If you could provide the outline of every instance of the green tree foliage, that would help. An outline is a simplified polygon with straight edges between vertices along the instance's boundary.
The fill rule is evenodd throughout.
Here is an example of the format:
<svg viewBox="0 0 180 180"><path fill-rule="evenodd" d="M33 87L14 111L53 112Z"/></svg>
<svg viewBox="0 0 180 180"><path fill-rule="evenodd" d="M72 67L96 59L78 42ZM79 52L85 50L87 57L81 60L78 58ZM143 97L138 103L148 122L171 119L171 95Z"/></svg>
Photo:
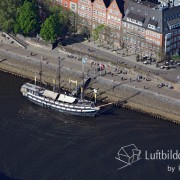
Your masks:
<svg viewBox="0 0 180 180"><path fill-rule="evenodd" d="M56 40L61 34L61 26L58 15L54 14L55 15L51 15L49 18L48 17L42 25L41 28L40 35L46 42L50 41L48 42L54 43Z"/></svg>
<svg viewBox="0 0 180 180"><path fill-rule="evenodd" d="M100 33L104 30L105 26L104 25L100 25L98 26L92 31L92 35L94 40L94 42L99 39L100 35Z"/></svg>
<svg viewBox="0 0 180 180"><path fill-rule="evenodd" d="M37 31L39 26L38 21L38 12L37 5L34 0L31 2L25 1L23 5L18 9L18 15L16 21L16 23L14 29L15 33L19 33L19 32L25 35L30 35L36 31Z"/></svg>
<svg viewBox="0 0 180 180"><path fill-rule="evenodd" d="M74 19L75 17L73 12L60 6L54 5L56 6L51 6L51 8L50 9L52 14L54 14L58 15L60 24L61 24L62 28L62 34L65 35L66 35L67 32L71 31L74 27Z"/></svg>
<svg viewBox="0 0 180 180"><path fill-rule="evenodd" d="M17 8L22 4L22 0L0 0L0 28L1 28L5 31L7 32L12 31L14 26L16 14L17 14Z"/></svg>

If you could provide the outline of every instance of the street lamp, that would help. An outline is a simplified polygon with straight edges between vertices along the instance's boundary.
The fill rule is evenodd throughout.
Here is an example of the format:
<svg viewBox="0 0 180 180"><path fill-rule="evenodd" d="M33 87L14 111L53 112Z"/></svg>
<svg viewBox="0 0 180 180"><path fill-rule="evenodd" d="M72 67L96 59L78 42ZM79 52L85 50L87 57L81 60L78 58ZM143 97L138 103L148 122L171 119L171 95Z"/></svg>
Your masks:
<svg viewBox="0 0 180 180"><path fill-rule="evenodd" d="M94 89L94 103L96 104L97 93L97 89Z"/></svg>

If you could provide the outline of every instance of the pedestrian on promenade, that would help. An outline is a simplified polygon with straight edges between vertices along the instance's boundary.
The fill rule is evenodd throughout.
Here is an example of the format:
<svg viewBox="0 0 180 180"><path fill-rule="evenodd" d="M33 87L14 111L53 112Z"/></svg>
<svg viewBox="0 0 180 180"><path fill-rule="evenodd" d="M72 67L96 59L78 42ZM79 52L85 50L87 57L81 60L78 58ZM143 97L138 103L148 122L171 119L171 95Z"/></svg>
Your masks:
<svg viewBox="0 0 180 180"><path fill-rule="evenodd" d="M130 77L130 81L131 83L131 79Z"/></svg>
<svg viewBox="0 0 180 180"><path fill-rule="evenodd" d="M105 76L106 74L106 69L105 71Z"/></svg>
<svg viewBox="0 0 180 180"><path fill-rule="evenodd" d="M113 85L113 92L115 88L115 85Z"/></svg>
<svg viewBox="0 0 180 180"><path fill-rule="evenodd" d="M121 80L123 80L123 77L121 77Z"/></svg>

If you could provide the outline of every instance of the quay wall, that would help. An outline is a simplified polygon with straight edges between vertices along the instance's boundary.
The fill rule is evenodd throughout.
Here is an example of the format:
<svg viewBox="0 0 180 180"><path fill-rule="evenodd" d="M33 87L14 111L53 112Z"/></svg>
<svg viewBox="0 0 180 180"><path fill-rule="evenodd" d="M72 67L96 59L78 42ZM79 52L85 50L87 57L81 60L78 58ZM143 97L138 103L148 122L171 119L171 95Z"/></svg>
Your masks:
<svg viewBox="0 0 180 180"><path fill-rule="evenodd" d="M86 95L90 97L93 96L92 92L93 88L98 89L98 99L103 101L110 102L115 102L120 101L116 104L118 106L142 112L153 116L159 118L170 120L176 123L180 123L180 100L154 93L148 90L140 89L130 86L131 85L121 83L121 84L107 80L102 77L98 77L91 81L90 86L86 91ZM33 80L36 75L38 78L39 66L39 62L32 58L30 60L26 57L20 57L10 53L6 60L0 63L0 70ZM56 72L57 66L49 63L43 62L43 74L42 78L43 82L53 85L53 79L56 79L57 74ZM69 78L74 79L75 76L80 83L82 74L79 72L68 68L62 67L62 81L61 86L65 89L69 89L69 85L68 82ZM125 102L122 105L121 102ZM3 55L3 52L0 54Z"/></svg>

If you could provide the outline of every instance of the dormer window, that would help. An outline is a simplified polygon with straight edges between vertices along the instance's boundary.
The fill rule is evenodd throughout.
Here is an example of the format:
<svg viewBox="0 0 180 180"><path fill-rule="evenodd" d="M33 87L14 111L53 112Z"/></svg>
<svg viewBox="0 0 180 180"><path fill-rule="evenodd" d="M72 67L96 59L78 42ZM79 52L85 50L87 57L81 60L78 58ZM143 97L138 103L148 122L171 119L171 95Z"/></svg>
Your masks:
<svg viewBox="0 0 180 180"><path fill-rule="evenodd" d="M142 26L142 25L144 22L145 18L142 16L141 15L130 12L127 16L127 21L131 22L138 25Z"/></svg>
<svg viewBox="0 0 180 180"><path fill-rule="evenodd" d="M148 28L153 29L155 30L155 26L154 25L148 24Z"/></svg>

